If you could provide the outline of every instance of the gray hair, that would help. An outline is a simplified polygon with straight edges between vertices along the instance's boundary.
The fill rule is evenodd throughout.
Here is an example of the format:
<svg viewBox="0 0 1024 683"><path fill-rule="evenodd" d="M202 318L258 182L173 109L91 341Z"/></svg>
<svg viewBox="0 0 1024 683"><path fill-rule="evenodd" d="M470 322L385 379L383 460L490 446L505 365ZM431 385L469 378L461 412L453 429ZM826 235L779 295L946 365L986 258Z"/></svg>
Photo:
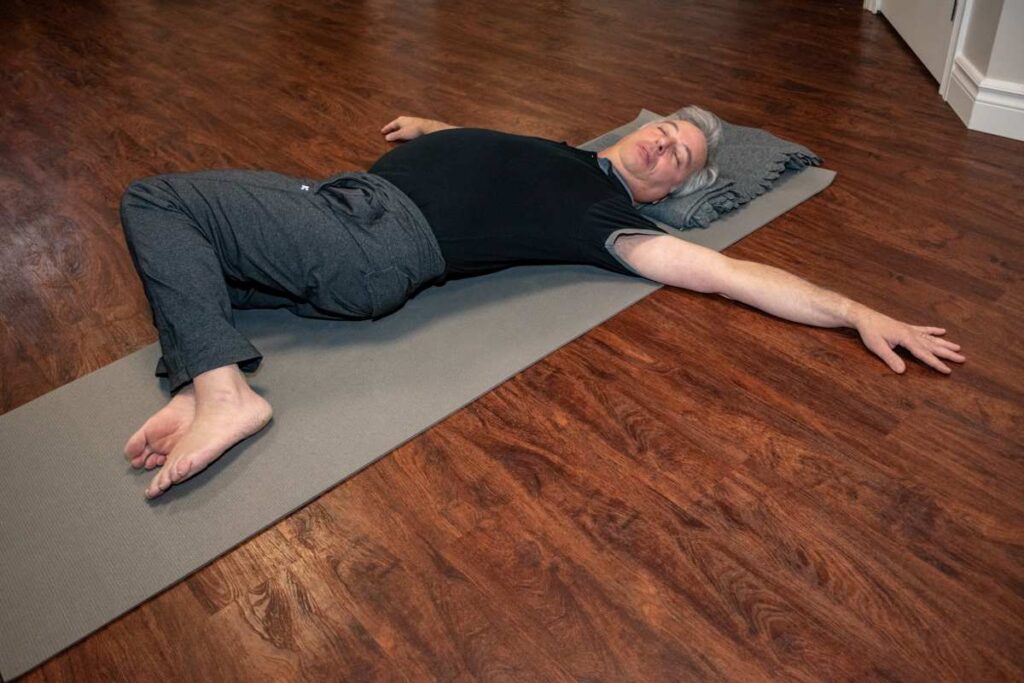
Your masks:
<svg viewBox="0 0 1024 683"><path fill-rule="evenodd" d="M691 105L661 120L669 120L684 121L690 123L697 127L705 137L707 150L706 162L704 166L691 174L681 184L670 191L667 197L680 197L696 192L713 184L719 176L719 171L716 160L718 146L723 136L721 120L714 114L699 107Z"/></svg>

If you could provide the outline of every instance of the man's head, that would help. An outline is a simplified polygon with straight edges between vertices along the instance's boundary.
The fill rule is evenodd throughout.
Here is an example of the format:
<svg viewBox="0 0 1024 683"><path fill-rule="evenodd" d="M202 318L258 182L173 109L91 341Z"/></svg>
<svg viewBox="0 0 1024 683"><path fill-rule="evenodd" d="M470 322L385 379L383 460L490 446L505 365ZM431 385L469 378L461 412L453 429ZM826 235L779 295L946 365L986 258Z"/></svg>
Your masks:
<svg viewBox="0 0 1024 683"><path fill-rule="evenodd" d="M651 203L659 201L670 195L682 196L711 185L718 178L718 169L714 162L715 152L722 136L721 122L714 114L695 106L689 106L674 115L646 124L599 153L599 156L608 158L630 189L636 203Z"/></svg>

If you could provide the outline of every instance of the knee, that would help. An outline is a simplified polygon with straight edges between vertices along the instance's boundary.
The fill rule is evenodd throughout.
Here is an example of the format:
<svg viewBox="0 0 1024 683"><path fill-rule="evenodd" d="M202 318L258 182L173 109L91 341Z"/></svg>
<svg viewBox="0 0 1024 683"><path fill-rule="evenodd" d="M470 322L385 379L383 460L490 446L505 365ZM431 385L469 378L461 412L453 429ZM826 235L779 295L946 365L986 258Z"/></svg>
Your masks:
<svg viewBox="0 0 1024 683"><path fill-rule="evenodd" d="M131 239L133 230L146 222L141 218L154 210L164 211L177 209L175 203L165 181L162 176L153 176L132 181L121 196L119 211L123 230L127 238Z"/></svg>
<svg viewBox="0 0 1024 683"><path fill-rule="evenodd" d="M151 203L154 196L160 192L157 183L159 176L154 176L135 180L130 183L122 194L120 204L120 208L122 215L126 212L140 205L146 205Z"/></svg>

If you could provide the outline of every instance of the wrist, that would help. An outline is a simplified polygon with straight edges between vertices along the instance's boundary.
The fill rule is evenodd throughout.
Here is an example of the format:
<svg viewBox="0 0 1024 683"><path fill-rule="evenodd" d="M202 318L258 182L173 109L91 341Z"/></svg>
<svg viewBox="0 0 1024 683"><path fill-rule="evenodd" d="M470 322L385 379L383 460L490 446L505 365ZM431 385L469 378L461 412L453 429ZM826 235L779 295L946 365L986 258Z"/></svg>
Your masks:
<svg viewBox="0 0 1024 683"><path fill-rule="evenodd" d="M859 328L864 319L873 312L869 307L852 300L848 300L843 312L843 319L846 326L854 328Z"/></svg>

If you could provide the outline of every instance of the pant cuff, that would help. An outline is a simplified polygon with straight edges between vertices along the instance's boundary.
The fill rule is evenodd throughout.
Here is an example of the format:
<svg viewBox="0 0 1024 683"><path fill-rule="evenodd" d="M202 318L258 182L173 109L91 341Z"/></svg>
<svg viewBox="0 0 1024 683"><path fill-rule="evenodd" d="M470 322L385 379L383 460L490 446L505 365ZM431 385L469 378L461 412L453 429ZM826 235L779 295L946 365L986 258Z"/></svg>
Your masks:
<svg viewBox="0 0 1024 683"><path fill-rule="evenodd" d="M182 388L193 381L194 377L213 369L233 364L237 364L243 372L255 372L261 363L263 356L250 344L247 348L227 351L211 356L207 356L182 368L170 368L162 356L159 361L155 373L155 377L167 377L170 387L170 394L174 394Z"/></svg>

